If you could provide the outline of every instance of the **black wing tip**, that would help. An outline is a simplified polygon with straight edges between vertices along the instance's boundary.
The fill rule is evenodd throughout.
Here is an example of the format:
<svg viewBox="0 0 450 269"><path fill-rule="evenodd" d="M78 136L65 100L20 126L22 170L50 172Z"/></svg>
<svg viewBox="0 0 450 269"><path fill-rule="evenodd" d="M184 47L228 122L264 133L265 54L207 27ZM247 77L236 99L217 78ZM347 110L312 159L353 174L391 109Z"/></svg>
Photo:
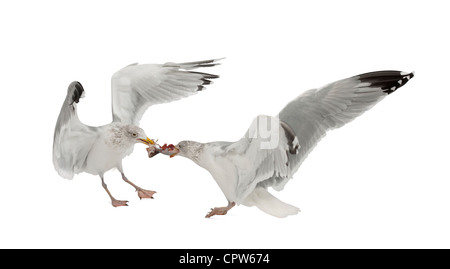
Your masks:
<svg viewBox="0 0 450 269"><path fill-rule="evenodd" d="M392 93L407 83L415 74L414 72L406 72L390 70L386 70L384 71L380 71L365 73L357 76L357 79L362 83L368 83L367 87L372 87L381 88L382 91L388 94Z"/></svg>
<svg viewBox="0 0 450 269"><path fill-rule="evenodd" d="M221 76L207 73L192 71L187 71L190 73L202 75L202 79L216 79L220 77Z"/></svg>
<svg viewBox="0 0 450 269"><path fill-rule="evenodd" d="M199 61L192 62L176 63L169 62L164 64L165 67L175 67L185 69L185 71L192 74L196 74L202 76L198 79L202 82L197 86L197 91L201 91L205 89L205 85L209 85L214 83L210 80L219 78L219 75L212 74L208 73L193 71L187 71L189 70L204 67L211 67L216 66L222 64L217 62L225 58L217 58L219 59L214 59Z"/></svg>
<svg viewBox="0 0 450 269"><path fill-rule="evenodd" d="M189 73L198 74L202 76L202 77L200 80L203 82L199 85L198 86L197 91L201 91L205 89L205 86L202 85L208 85L213 84L213 81L210 80L215 79L216 79L220 77L221 76L207 73L191 71L188 71Z"/></svg>
<svg viewBox="0 0 450 269"><path fill-rule="evenodd" d="M206 67L218 65L222 64L217 62L226 58L224 57L222 58L212 59L200 61L188 62L182 64L193 65L197 65L199 67Z"/></svg>
<svg viewBox="0 0 450 269"><path fill-rule="evenodd" d="M71 97L71 103L69 104L78 103L80 99L83 95L84 89L81 83L77 81L75 81L70 84L68 89L69 93L72 92Z"/></svg>
<svg viewBox="0 0 450 269"><path fill-rule="evenodd" d="M221 65L222 64L217 62L226 58L224 57L222 58L213 59L207 60L198 61L188 62L178 63L168 62L164 64L164 66L169 67L175 67L192 69L204 67L213 67L219 65Z"/></svg>

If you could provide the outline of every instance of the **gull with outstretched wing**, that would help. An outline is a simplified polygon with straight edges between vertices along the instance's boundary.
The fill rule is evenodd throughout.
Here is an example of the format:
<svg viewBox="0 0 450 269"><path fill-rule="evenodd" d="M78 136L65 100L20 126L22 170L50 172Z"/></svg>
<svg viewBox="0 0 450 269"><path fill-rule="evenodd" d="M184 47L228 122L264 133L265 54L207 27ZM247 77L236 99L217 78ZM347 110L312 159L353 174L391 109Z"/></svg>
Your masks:
<svg viewBox="0 0 450 269"><path fill-rule="evenodd" d="M116 167L121 174L123 180L135 188L140 198L153 198L154 191L142 189L127 179L122 166L122 159L132 153L135 143L142 143L148 145L156 144L153 140L148 138L144 131L139 127L139 122L147 108L153 105L171 102L183 98L193 95L204 89L205 85L212 84L211 80L219 77L215 75L193 71L193 69L218 65L218 59L183 63L149 64L133 64L121 69L114 74L111 81L112 97L112 123L97 127L87 126L80 121L77 115L77 104L85 93L81 83L75 81L70 84L55 127L53 146L53 164L59 175L68 179L72 179L74 175L83 172L101 176L102 186L110 197L113 207L126 206L128 201L118 200L113 197L107 187L104 180L104 172Z"/></svg>
<svg viewBox="0 0 450 269"><path fill-rule="evenodd" d="M340 80L317 89L313 89L305 92L286 105L277 116L273 117L260 115L256 118L243 138L236 142L220 142L202 143L191 141L183 141L175 145L164 145L162 149L149 150L149 158L160 152L172 156L179 155L190 159L197 164L210 172L227 199L228 205L224 207L215 207L205 216L224 215L235 205L255 206L266 213L278 217L284 217L298 213L299 209L292 205L282 202L268 191L268 187L278 190L282 190L314 147L325 135L329 130L336 129L348 123L371 108L377 103L404 85L413 77L414 73L409 73L397 71L377 71L363 74Z"/></svg>

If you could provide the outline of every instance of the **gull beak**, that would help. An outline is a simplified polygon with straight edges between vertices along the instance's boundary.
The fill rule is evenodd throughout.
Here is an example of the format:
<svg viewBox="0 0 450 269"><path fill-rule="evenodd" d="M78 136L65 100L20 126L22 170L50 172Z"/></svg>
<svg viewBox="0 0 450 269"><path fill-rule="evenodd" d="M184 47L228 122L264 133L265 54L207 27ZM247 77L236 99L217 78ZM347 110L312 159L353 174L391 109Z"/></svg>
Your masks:
<svg viewBox="0 0 450 269"><path fill-rule="evenodd" d="M151 139L148 138L148 136L145 140L143 139L139 139L141 138L137 139L137 140L142 143L148 145L152 145L156 143Z"/></svg>

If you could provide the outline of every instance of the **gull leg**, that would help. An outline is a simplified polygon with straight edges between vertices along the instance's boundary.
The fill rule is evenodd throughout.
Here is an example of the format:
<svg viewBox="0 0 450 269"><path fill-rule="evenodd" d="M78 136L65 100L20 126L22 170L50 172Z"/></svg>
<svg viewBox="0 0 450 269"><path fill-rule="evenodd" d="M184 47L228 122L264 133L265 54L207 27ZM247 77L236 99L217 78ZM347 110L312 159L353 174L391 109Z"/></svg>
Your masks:
<svg viewBox="0 0 450 269"><path fill-rule="evenodd" d="M218 207L212 208L210 212L205 216L205 218L209 218L215 215L226 215L229 210L236 205L235 204L234 202L229 202L227 206L225 207Z"/></svg>
<svg viewBox="0 0 450 269"><path fill-rule="evenodd" d="M104 181L103 176L101 176L102 184L102 186L105 190L109 196L111 200L112 204L114 207L123 206L128 206L128 201L120 200L115 199L111 194L107 187L106 183Z"/></svg>
<svg viewBox="0 0 450 269"><path fill-rule="evenodd" d="M155 191L147 190L141 188L130 181L127 178L124 174L125 173L121 172L122 176L122 179L126 182L134 187L138 193L138 195L140 199L145 198L149 198L153 199L153 194L157 193Z"/></svg>

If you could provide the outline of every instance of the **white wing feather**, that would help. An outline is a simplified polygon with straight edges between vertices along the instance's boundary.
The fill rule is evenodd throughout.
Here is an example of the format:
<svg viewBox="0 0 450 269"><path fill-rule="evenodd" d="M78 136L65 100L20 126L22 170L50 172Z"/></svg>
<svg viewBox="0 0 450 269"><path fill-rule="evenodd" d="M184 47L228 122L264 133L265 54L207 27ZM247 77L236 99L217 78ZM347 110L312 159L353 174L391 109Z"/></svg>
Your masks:
<svg viewBox="0 0 450 269"><path fill-rule="evenodd" d="M148 107L152 105L166 103L181 99L195 94L204 88L204 86L213 83L209 80L219 77L211 74L188 71L197 68L215 66L220 59L203 61L186 63L146 64L139 65L134 63L116 72L112 77L111 83L112 91L112 105L113 121L119 121L123 123L138 125L141 118Z"/></svg>
<svg viewBox="0 0 450 269"><path fill-rule="evenodd" d="M329 130L341 127L351 121L371 108L386 96L407 83L415 74L397 71L377 71L356 76L334 82L318 89L309 90L302 94L291 102L279 113L278 117L290 126L299 140L301 147L300 152L295 155L288 155L292 175L296 172L303 161L326 133Z"/></svg>
<svg viewBox="0 0 450 269"><path fill-rule="evenodd" d="M53 163L58 174L64 178L71 179L73 178L74 174L82 172L86 164L86 158L94 143L98 136L97 128L88 126L82 123L77 116L76 105L80 97L83 96L84 91L81 85L77 82L74 82L69 86L67 95L60 112L55 128L53 146Z"/></svg>
<svg viewBox="0 0 450 269"><path fill-rule="evenodd" d="M268 116L260 115L253 122L251 126L243 138L232 144L226 149L225 154L236 167L238 172L236 190L237 203L241 203L255 188L259 184L264 187L271 186L275 188L282 188L286 181L292 177L288 165L288 158L287 154L290 149L289 141L281 124L278 118ZM270 129L261 128L261 123L271 121ZM265 181L270 179L274 180L267 182Z"/></svg>
<svg viewBox="0 0 450 269"><path fill-rule="evenodd" d="M271 187L280 191L296 171L308 154L326 133L329 130L340 127L351 121L372 107L386 96L405 84L412 78L414 74L397 71L380 71L368 73L334 82L321 88L307 91L291 102L281 111L277 117L258 116L244 138L228 146L228 153L230 159L238 169L238 180L236 191L239 203L258 186L264 188ZM262 122L269 120L273 121L272 126L278 126L278 132L270 132L270 135L262 136L254 134L255 121ZM263 143L267 143L268 140L273 140L278 142L269 149L264 149Z"/></svg>

